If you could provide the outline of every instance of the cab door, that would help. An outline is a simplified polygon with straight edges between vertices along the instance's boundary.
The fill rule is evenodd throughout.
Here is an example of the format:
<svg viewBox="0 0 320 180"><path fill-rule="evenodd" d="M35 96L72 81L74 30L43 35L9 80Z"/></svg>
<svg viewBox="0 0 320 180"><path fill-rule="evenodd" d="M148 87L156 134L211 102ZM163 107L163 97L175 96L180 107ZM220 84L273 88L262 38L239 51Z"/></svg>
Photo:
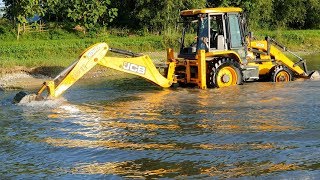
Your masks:
<svg viewBox="0 0 320 180"><path fill-rule="evenodd" d="M236 51L239 55L242 60L245 60L246 58L245 41L242 30L240 24L240 19L241 21L240 14L234 13L228 13L226 19L227 19L228 29L227 27L228 41L228 49Z"/></svg>

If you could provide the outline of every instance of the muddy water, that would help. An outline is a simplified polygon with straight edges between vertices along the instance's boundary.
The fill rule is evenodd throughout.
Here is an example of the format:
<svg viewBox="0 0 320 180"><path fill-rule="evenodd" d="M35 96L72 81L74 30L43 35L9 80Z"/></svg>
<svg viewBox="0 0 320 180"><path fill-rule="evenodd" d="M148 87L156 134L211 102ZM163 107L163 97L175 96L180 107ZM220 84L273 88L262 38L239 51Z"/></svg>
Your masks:
<svg viewBox="0 0 320 180"><path fill-rule="evenodd" d="M24 105L12 105L11 101L16 91L0 92L0 179L11 178L25 179L29 178L78 178L82 179L93 178L115 179L128 178L182 178L203 179L216 177L221 178L256 177L270 179L286 178L313 179L320 176L320 81L298 81L287 83L248 83L244 85L221 89L200 90L196 89L161 89L143 80L131 77L116 79L91 79L82 81L70 89L61 99ZM319 67L315 62L314 67Z"/></svg>

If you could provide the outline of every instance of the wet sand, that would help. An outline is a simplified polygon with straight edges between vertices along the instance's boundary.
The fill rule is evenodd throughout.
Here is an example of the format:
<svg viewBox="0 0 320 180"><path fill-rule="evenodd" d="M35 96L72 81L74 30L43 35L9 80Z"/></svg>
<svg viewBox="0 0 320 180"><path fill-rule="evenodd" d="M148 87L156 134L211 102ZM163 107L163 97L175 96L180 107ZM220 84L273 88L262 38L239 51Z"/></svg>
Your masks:
<svg viewBox="0 0 320 180"><path fill-rule="evenodd" d="M32 68L16 67L9 69L0 69L0 91L21 90L31 90L35 89L40 88L42 84L46 81L51 80L61 72L65 68L61 67L46 67ZM95 67L81 78L81 80L87 80L103 78L108 77L108 79L113 79L131 76L133 76L122 72L119 72L111 69L97 66Z"/></svg>

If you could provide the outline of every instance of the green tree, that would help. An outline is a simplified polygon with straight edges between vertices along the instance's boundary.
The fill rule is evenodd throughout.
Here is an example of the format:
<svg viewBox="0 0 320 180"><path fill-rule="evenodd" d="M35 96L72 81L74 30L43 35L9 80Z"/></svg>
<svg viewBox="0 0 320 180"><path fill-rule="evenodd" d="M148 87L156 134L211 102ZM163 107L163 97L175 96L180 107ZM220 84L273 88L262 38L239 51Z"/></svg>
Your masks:
<svg viewBox="0 0 320 180"><path fill-rule="evenodd" d="M85 26L88 30L100 24L105 25L112 21L117 15L117 8L110 8L111 0L72 0L68 1L58 0L4 0L6 7L6 17L11 20L15 23L17 19L20 22L26 22L26 19L37 15L44 17L50 20L55 19L53 20L57 21L61 20L66 23L71 22Z"/></svg>
<svg viewBox="0 0 320 180"><path fill-rule="evenodd" d="M26 22L26 18L30 18L37 14L41 16L44 15L44 10L39 0L4 0L5 5L6 7L5 9L6 13L5 17L6 17L11 20L12 20L14 24L17 21L21 23Z"/></svg>
<svg viewBox="0 0 320 180"><path fill-rule="evenodd" d="M119 15L116 19L115 26L126 27L133 29L144 29L150 31L157 32L161 32L169 28L174 28L176 25L176 23L179 19L179 14L181 10L195 8L201 8L205 7L206 0L122 0L118 1L114 1L115 7L119 9Z"/></svg>
<svg viewBox="0 0 320 180"><path fill-rule="evenodd" d="M276 0L278 1L274 1L274 14L277 15L273 17L275 21L275 23L274 24L281 28L291 27L298 28L302 28L304 25L307 11L305 6L306 0L292 0L288 1L284 0Z"/></svg>
<svg viewBox="0 0 320 180"><path fill-rule="evenodd" d="M316 28L320 28L320 0L292 0L288 1L284 0L195 0L72 0L68 1L58 0L3 0L6 6L6 12L5 16L15 24L17 22L25 22L27 18L33 17L35 15L40 15L47 21L61 22L65 24L78 24L84 26L89 30L97 26L111 26L156 32L162 32L166 30L176 29L180 11L186 9L209 7L213 7L226 6L224 7L234 6L243 8L247 15L251 29L266 29L289 28L295 29Z"/></svg>
<svg viewBox="0 0 320 180"><path fill-rule="evenodd" d="M320 0L307 0L305 4L307 9L305 21L305 28L320 28Z"/></svg>
<svg viewBox="0 0 320 180"><path fill-rule="evenodd" d="M45 16L44 18L49 21L59 22L68 21L68 18L66 18L68 14L67 10L66 12L69 3L70 3L69 1L53 0L46 0L44 4L43 2L43 6L46 11Z"/></svg>
<svg viewBox="0 0 320 180"><path fill-rule="evenodd" d="M89 29L90 29L96 26L98 21L100 20L106 23L112 22L112 21L117 15L117 9L115 8L109 8L107 7L111 4L111 0L71 0L68 5L68 9L67 10L68 14L67 16L73 20L73 21L82 25Z"/></svg>
<svg viewBox="0 0 320 180"><path fill-rule="evenodd" d="M239 4L238 6L243 8L244 10L247 14L248 21L251 28L254 29L258 29L262 28L263 29L267 29L271 27L273 22L273 17L272 19L273 13L273 0L262 0L264 1L258 0L248 0Z"/></svg>

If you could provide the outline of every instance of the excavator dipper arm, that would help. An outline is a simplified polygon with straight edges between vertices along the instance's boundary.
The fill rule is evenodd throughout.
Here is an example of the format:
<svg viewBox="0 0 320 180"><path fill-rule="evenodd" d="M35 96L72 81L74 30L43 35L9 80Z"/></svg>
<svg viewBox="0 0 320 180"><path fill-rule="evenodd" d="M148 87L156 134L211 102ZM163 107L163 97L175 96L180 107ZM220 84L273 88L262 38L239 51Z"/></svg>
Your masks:
<svg viewBox="0 0 320 180"><path fill-rule="evenodd" d="M52 80L44 82L42 87L40 89L36 94L28 95L21 93L14 98L14 102L18 103L23 100L29 102L33 100L40 100L44 99L42 95L45 90L47 90L47 98L55 98L61 95L78 80L90 70L98 64L103 66L127 73L136 75L145 78L162 87L166 88L171 86L175 79L174 72L175 66L175 62L170 62L169 65L167 78L161 75L153 63L149 56L138 54L133 53L129 51L122 50L109 48L106 43L99 43L92 46L87 49L81 54L77 60L64 70ZM113 52L130 56L134 57L107 57L106 55L109 50Z"/></svg>
<svg viewBox="0 0 320 180"><path fill-rule="evenodd" d="M57 76L51 81L46 81L38 92L36 96L40 96L42 92L46 89L48 89L48 97L53 98L60 96L63 93L92 68L106 55L109 49L108 45L105 43L99 43L90 47L83 52L75 62L64 70Z"/></svg>

